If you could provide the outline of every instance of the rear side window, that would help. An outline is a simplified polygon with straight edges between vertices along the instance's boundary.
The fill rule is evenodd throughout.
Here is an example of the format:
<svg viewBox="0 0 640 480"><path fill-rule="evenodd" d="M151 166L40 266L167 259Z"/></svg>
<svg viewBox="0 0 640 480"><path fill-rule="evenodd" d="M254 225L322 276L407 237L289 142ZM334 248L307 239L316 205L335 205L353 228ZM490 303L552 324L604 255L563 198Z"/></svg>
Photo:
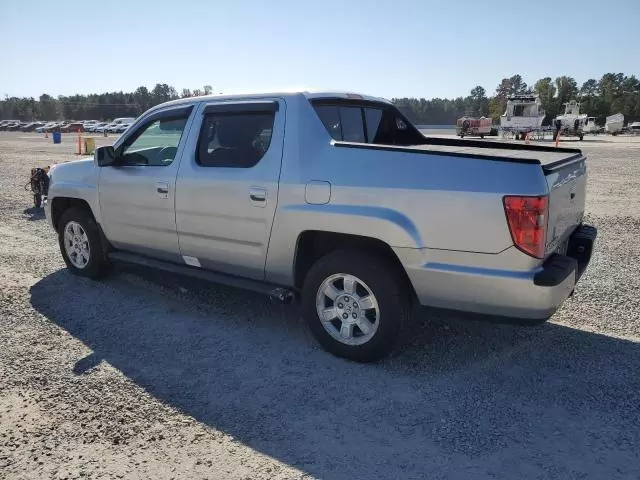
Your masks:
<svg viewBox="0 0 640 480"><path fill-rule="evenodd" d="M343 107L331 105L321 106L316 107L316 111L320 117L331 136L336 140L340 141L355 142L361 143L366 142L362 114L362 109L359 107Z"/></svg>
<svg viewBox="0 0 640 480"><path fill-rule="evenodd" d="M385 145L415 145L425 143L425 137L414 127L403 120L395 108L382 104L370 103L358 105L348 104L342 104L338 101L332 104L314 103L314 109L330 135L334 140L359 143L369 143Z"/></svg>
<svg viewBox="0 0 640 480"><path fill-rule="evenodd" d="M196 159L198 164L205 167L217 167L250 168L257 164L268 150L271 142L275 114L271 112L252 112L250 113L223 113L207 115L204 119L198 144Z"/></svg>
<svg viewBox="0 0 640 480"><path fill-rule="evenodd" d="M367 138L371 139L370 142L373 143L381 123L383 111L379 109L369 108L364 108L365 115Z"/></svg>
<svg viewBox="0 0 640 480"><path fill-rule="evenodd" d="M316 106L315 110L328 132L334 140L341 141L343 140L340 116L339 107L332 105L325 106Z"/></svg>

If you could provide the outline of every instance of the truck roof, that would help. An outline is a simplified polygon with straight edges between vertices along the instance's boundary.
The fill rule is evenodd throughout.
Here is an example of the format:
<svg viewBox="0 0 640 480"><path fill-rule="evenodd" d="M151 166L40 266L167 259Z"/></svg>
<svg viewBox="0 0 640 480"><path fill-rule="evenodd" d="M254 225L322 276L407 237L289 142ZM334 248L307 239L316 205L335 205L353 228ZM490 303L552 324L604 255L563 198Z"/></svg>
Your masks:
<svg viewBox="0 0 640 480"><path fill-rule="evenodd" d="M329 98L342 98L346 100L350 99L381 102L392 104L388 99L361 94L355 92L339 91L321 91L297 90L295 91L253 92L224 95L220 94L184 98L171 101L155 106L151 110L170 105L186 105L203 101L238 100L259 100L265 98L272 98L276 97L283 98L304 97L308 99Z"/></svg>

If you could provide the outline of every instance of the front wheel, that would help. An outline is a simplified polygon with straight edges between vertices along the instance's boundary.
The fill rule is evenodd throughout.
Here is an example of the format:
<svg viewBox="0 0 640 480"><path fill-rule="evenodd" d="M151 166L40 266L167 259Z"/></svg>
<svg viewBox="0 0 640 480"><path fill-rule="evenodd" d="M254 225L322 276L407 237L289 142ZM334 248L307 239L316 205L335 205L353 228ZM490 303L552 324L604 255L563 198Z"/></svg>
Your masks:
<svg viewBox="0 0 640 480"><path fill-rule="evenodd" d="M83 209L71 208L64 212L60 221L58 232L60 249L64 260L69 270L74 274L91 278L98 278L106 271L106 263L98 226L92 215Z"/></svg>
<svg viewBox="0 0 640 480"><path fill-rule="evenodd" d="M360 362L377 361L390 353L397 341L403 326L408 322L411 308L411 299L407 283L392 263L375 256L348 250L333 251L321 258L313 265L306 277L302 291L302 304L303 314L314 336L327 351L337 356Z"/></svg>

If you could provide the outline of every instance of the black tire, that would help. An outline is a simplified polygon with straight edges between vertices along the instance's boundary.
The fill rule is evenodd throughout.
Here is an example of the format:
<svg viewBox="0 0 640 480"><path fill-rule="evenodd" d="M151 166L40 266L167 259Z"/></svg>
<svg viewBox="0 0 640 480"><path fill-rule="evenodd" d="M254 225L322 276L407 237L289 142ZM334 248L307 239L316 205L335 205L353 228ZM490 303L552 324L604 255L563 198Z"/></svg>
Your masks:
<svg viewBox="0 0 640 480"><path fill-rule="evenodd" d="M76 275L91 278L98 278L104 275L107 270L107 264L98 226L92 214L81 208L70 208L63 213L58 226L58 233L60 250L64 260L70 272ZM66 226L72 221L78 223L84 231L88 239L89 249L89 259L85 267L79 268L74 265L69 258L64 245L64 234Z"/></svg>
<svg viewBox="0 0 640 480"><path fill-rule="evenodd" d="M583 137L585 136L581 135L579 137L580 142L581 141L583 141Z"/></svg>
<svg viewBox="0 0 640 480"><path fill-rule="evenodd" d="M480 134L480 138L483 139L484 139L484 134Z"/></svg>
<svg viewBox="0 0 640 480"><path fill-rule="evenodd" d="M408 324L411 315L412 299L409 285L393 263L382 258L378 255L372 255L352 250L336 250L317 260L306 276L301 294L302 313L312 333L324 349L336 356L359 362L371 362L379 360L389 354L396 344L403 327ZM329 276L340 273L352 275L367 284L375 296L380 310L377 330L367 342L360 345L348 345L333 338L322 325L316 307L316 296L321 285Z"/></svg>
<svg viewBox="0 0 640 480"><path fill-rule="evenodd" d="M34 206L37 208L41 208L42 198L41 194L34 194Z"/></svg>

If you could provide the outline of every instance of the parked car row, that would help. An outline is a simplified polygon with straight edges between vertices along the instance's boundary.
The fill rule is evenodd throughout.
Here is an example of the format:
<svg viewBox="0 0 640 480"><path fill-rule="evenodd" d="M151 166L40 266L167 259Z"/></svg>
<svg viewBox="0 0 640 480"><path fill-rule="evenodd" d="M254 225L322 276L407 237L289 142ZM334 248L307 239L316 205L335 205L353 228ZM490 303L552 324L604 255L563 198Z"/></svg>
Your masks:
<svg viewBox="0 0 640 480"><path fill-rule="evenodd" d="M38 127L44 124L44 122L22 122L15 120L5 120L0 122L0 130L7 131L23 131L27 132L30 131L34 131Z"/></svg>
<svg viewBox="0 0 640 480"><path fill-rule="evenodd" d="M132 124L135 119L117 119L110 123L103 122L95 124L88 129L89 132L102 133L106 132L113 133L122 133Z"/></svg>
<svg viewBox="0 0 640 480"><path fill-rule="evenodd" d="M24 122L17 120L0 120L0 131L15 131L45 133L50 133L56 131L67 133L83 132L104 133L105 131L111 133L122 133L134 122L135 118L131 117L116 118L111 122L102 122L98 120L75 121L71 120L65 121L46 122L40 121Z"/></svg>

